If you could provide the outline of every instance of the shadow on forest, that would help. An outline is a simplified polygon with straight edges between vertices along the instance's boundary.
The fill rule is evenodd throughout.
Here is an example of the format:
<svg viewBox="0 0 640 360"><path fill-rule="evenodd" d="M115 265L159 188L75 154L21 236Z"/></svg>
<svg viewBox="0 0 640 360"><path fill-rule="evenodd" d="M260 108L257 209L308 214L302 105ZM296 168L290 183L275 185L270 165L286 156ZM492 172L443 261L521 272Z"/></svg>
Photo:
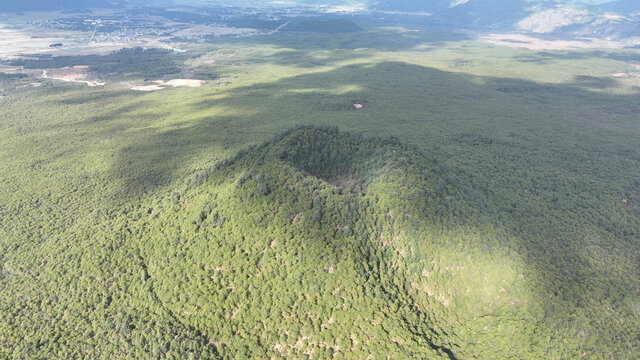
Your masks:
<svg viewBox="0 0 640 360"><path fill-rule="evenodd" d="M571 84L592 89L602 89L613 88L617 86L617 82L614 78L610 77L604 77L582 76L577 76Z"/></svg>
<svg viewBox="0 0 640 360"><path fill-rule="evenodd" d="M615 95L591 92L587 89L602 89L615 85L614 80L592 77L579 77L569 84L543 84L517 79L472 76L397 62L349 65L330 71L304 75L226 90L219 94L198 97L186 107L198 112L221 107L243 111L243 115L203 117L155 134L151 131L141 139L136 138L123 154L132 168L159 168L157 176L130 179L129 189L144 189L162 184L167 184L176 179L172 173L173 163L180 163L192 156L191 150L216 144L218 148L232 152L268 139L274 134L299 124L316 125L334 125L347 129L378 135L394 135L420 146L425 135L430 141L435 136L433 132L453 135L472 132L494 138L509 133L511 137L527 139L533 131L544 136L549 135L541 125L548 125L568 133L567 123L551 122L546 114L596 106L603 111L635 113L637 109L630 108L636 95ZM590 119L587 114L581 114L582 118L565 120L594 126L622 132L638 132L631 118L628 122L608 123L606 119ZM87 123L136 115L136 105L127 104L105 113L88 118ZM132 95L130 91L101 94L100 102L107 95L115 99ZM93 94L85 98L65 99L64 104L95 100ZM368 105L361 111L353 110L353 101L365 101ZM520 141L517 145L518 149L536 146L535 141ZM154 107L153 100L135 103L139 107ZM348 86L358 89L342 93L336 90ZM288 53L282 53L282 59L273 61L288 61ZM157 110L144 116L163 115ZM506 143L515 144L513 138ZM142 99L146 96L135 94Z"/></svg>
<svg viewBox="0 0 640 360"><path fill-rule="evenodd" d="M447 42L460 41L468 39L467 35L459 34L432 32L419 32L409 35L390 31L372 32L362 32L338 34L329 37L325 34L306 33L298 34L276 34L265 38L259 44L272 44L284 49L274 55L261 57L252 61L259 63L271 63L279 65L292 66L303 68L309 68L335 65L341 62L368 58L374 51L385 51L389 52L413 49L422 46L419 52L428 52L439 46L445 46ZM241 40L247 44L252 44L254 40L250 38Z"/></svg>
<svg viewBox="0 0 640 360"><path fill-rule="evenodd" d="M516 79L472 76L397 62L345 66L329 71L285 78L273 82L228 89L208 96L199 95L188 103L175 105L198 114L217 108L238 109L239 115L198 116L167 129L142 129L132 133L130 144L119 153L112 170L113 176L124 181L123 192L138 197L186 177L179 169L195 157L206 157L201 161L204 167L214 161L210 154L231 154L252 144L260 143L296 125L325 125L376 136L396 136L406 142L415 144L453 166L454 172L477 188L489 201L489 213L519 241L516 247L547 288L542 296L554 297L578 306L591 303L583 301L589 296L598 301L625 294L626 280L592 265L594 260L585 258L585 236L611 251L596 255L609 262L612 254L624 254L628 243L604 244L619 225L616 219L606 218L611 205L602 203L621 186L631 185L636 174L629 170L640 166L619 154L638 152L632 135L639 132L633 116L637 110L630 107L638 95L617 95L595 92L584 88L602 89L613 84L598 78L577 78L575 83L551 85ZM88 123L133 115L132 106L127 105L108 113L89 118ZM365 109L354 110L354 100L366 102ZM600 115L608 112L624 114L607 120ZM579 110L595 107L601 111L592 115ZM567 227L567 223L585 227L577 230ZM286 62L289 54L285 52L278 61ZM335 90L345 87L356 89L342 92ZM585 213L595 216L585 223ZM640 274L637 263L633 271ZM585 201L584 193L592 194Z"/></svg>
<svg viewBox="0 0 640 360"><path fill-rule="evenodd" d="M363 59L370 55L368 52L362 51L333 50L329 53L321 53L311 50L284 50L272 55L263 57L256 62L268 63L283 66L293 66L299 68L310 68L328 66L334 66L342 62Z"/></svg>
<svg viewBox="0 0 640 360"><path fill-rule="evenodd" d="M142 95L141 93L136 94L129 90L121 89L123 90L117 90L103 91L97 87L93 89L88 89L82 92L83 93L73 92L72 96L68 96L57 102L64 105L80 105L93 102L97 100L107 103L124 98L130 98Z"/></svg>
<svg viewBox="0 0 640 360"><path fill-rule="evenodd" d="M251 44L262 45L269 44L288 49L299 51L311 51L324 50L328 51L366 49L378 51L396 51L412 49L420 45L435 47L445 45L449 42L456 42L471 39L467 34L447 32L436 29L425 29L421 27L418 31L410 33L404 33L383 29L375 29L363 31L344 33L338 33L329 35L322 33L307 32L299 33L288 33L284 32L262 37L253 37L233 40L234 42L250 46ZM394 24L379 24L391 26ZM229 42L221 39L220 41Z"/></svg>

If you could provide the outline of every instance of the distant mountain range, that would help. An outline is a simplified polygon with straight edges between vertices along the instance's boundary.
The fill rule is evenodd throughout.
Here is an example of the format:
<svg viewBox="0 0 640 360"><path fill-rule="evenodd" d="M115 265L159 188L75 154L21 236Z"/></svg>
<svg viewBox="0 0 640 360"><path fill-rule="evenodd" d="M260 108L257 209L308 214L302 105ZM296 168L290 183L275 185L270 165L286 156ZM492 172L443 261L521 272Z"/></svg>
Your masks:
<svg viewBox="0 0 640 360"><path fill-rule="evenodd" d="M108 8L124 6L149 5L164 3L199 5L227 5L249 7L294 6L308 6L321 7L335 11L366 11L399 13L430 14L430 21L463 28L514 31L561 36L595 37L615 40L633 37L640 37L640 0L620 0L597 4L597 1L580 0L566 1L540 0L329 0L273 1L238 0L220 1L188 0L157 0L153 1L129 0L3 0L0 12L66 10L89 8Z"/></svg>
<svg viewBox="0 0 640 360"><path fill-rule="evenodd" d="M271 1L241 0L217 1L228 5L235 4L249 6L293 6L297 5L320 6L336 11L365 11L398 13L422 15L429 14L429 21L464 28L503 31L518 31L562 37L594 37L614 40L640 36L640 0L618 0L606 2L606 0L301 0Z"/></svg>
<svg viewBox="0 0 640 360"><path fill-rule="evenodd" d="M623 14L629 15L635 13L637 16L640 11L640 1L636 0L619 0L600 5L601 8L606 10L613 11Z"/></svg>
<svg viewBox="0 0 640 360"><path fill-rule="evenodd" d="M389 0L381 0L370 5L369 10L392 12L429 12L434 21L459 27L510 30L561 36L585 36L609 39L613 40L640 36L640 0L621 0L598 4L586 1L498 0Z"/></svg>
<svg viewBox="0 0 640 360"><path fill-rule="evenodd" d="M529 15L516 22L514 26L516 30L525 31L542 34L566 34L583 37L592 37L610 39L619 39L640 36L640 17L631 13L618 13L606 10L602 7L589 7L570 5L556 5L552 6L535 6Z"/></svg>

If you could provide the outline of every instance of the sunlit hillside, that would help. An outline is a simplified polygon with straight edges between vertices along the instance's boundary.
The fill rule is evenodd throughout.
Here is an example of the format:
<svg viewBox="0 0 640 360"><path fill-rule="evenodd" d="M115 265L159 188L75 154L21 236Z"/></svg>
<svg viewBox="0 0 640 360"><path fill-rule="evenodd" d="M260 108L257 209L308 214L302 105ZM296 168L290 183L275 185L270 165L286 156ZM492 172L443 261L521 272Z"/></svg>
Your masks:
<svg viewBox="0 0 640 360"><path fill-rule="evenodd" d="M0 48L0 358L169 358L244 359L280 358L605 359L635 359L640 351L640 197L639 52L619 42L603 43L499 32L463 32L418 17L300 13L268 17L235 8L215 13L135 8L120 20L103 20L114 13L39 13L31 18L2 14L0 31L13 46Z"/></svg>

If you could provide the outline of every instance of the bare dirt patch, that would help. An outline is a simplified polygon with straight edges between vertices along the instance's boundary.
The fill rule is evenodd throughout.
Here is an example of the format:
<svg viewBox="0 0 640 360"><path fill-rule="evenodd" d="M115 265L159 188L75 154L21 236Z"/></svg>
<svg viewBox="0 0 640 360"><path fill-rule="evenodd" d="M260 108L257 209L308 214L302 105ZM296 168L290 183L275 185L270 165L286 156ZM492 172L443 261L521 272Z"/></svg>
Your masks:
<svg viewBox="0 0 640 360"><path fill-rule="evenodd" d="M205 80L184 79L174 79L166 82L165 84L174 87L179 87L183 86L190 87L199 87L205 84Z"/></svg>
<svg viewBox="0 0 640 360"><path fill-rule="evenodd" d="M131 90L140 91L155 91L164 89L164 87L157 85L139 85L137 86L133 86L130 88Z"/></svg>
<svg viewBox="0 0 640 360"><path fill-rule="evenodd" d="M32 77L49 79L77 83L83 83L91 87L104 85L104 83L90 80L89 66L81 65L70 67L43 69L24 69L23 67L19 66L0 65L0 73L11 74L24 74ZM42 84L36 82L30 84L34 87L38 87Z"/></svg>
<svg viewBox="0 0 640 360"><path fill-rule="evenodd" d="M165 89L169 87L198 87L203 86L206 82L205 80L189 79L173 79L168 81L160 80L153 81L154 84L148 85L139 85L131 86L131 90L142 91L155 91Z"/></svg>
<svg viewBox="0 0 640 360"><path fill-rule="evenodd" d="M50 69L44 70L47 74L43 77L48 77L48 78L61 80L63 81L76 82L80 80L84 80L87 76L87 73L81 69L79 69L68 67L61 68L55 69Z"/></svg>
<svg viewBox="0 0 640 360"><path fill-rule="evenodd" d="M22 71L22 67L16 66L4 65L0 65L0 73L7 73L5 74L18 73L21 69Z"/></svg>
<svg viewBox="0 0 640 360"><path fill-rule="evenodd" d="M627 72L629 73L621 72L615 72L617 73L612 73L611 76L615 78L627 78L640 77L640 72Z"/></svg>
<svg viewBox="0 0 640 360"><path fill-rule="evenodd" d="M51 79L69 82L79 83L83 83L91 87L100 86L105 85L105 83L89 80L86 79L89 77L88 66L80 65L79 66L58 68L56 69L48 69L42 70L42 74L41 77Z"/></svg>

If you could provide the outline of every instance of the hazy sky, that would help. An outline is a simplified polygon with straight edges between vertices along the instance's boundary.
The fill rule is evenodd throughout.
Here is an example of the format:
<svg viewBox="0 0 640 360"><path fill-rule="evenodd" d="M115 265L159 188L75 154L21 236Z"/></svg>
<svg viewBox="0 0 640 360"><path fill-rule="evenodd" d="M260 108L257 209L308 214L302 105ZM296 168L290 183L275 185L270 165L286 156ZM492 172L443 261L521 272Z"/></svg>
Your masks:
<svg viewBox="0 0 640 360"><path fill-rule="evenodd" d="M218 4L223 3L232 5L236 4L240 5L253 4L259 5L286 4L304 3L311 4L328 4L361 5L372 4L380 1L377 0L173 0L177 3L183 3ZM552 2L570 4L574 3L591 4L598 4L610 2L613 0L547 0ZM463 4L469 0L449 0L450 5ZM541 0L520 0L524 2L532 2L539 1ZM442 0L434 0L433 3L442 2Z"/></svg>
<svg viewBox="0 0 640 360"><path fill-rule="evenodd" d="M460 5L468 9L464 4L468 2L474 2L474 7L481 8L485 5L489 8L498 9L502 8L507 9L523 5L528 8L527 3L590 4L600 4L612 1L606 0L0 0L0 11L16 11L45 10L86 7L100 7L118 4L141 5L218 5L252 7L310 5L323 5L345 9L356 9L375 8L390 11L417 11L436 12ZM625 7L634 9L637 0L619 0Z"/></svg>

